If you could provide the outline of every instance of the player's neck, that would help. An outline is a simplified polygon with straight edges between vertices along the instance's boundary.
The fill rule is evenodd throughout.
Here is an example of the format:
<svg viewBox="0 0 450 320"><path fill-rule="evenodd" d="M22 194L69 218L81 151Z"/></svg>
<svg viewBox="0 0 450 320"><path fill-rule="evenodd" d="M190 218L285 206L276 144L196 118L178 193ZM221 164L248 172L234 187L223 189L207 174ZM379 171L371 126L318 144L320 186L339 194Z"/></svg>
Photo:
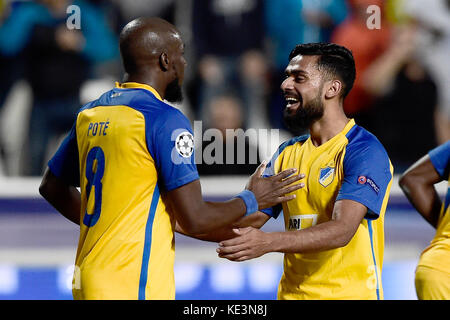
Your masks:
<svg viewBox="0 0 450 320"><path fill-rule="evenodd" d="M131 74L125 73L123 80L125 82L134 82L148 85L155 89L161 97L163 99L164 99L165 93L165 89L168 85L164 85L161 81L158 81L158 77L155 77L150 74Z"/></svg>
<svg viewBox="0 0 450 320"><path fill-rule="evenodd" d="M323 117L318 120L311 125L310 129L310 133L311 139L313 143L316 147L321 145L325 143L341 132L345 127L350 119L346 116L344 112L342 107L336 107L332 108L325 108Z"/></svg>

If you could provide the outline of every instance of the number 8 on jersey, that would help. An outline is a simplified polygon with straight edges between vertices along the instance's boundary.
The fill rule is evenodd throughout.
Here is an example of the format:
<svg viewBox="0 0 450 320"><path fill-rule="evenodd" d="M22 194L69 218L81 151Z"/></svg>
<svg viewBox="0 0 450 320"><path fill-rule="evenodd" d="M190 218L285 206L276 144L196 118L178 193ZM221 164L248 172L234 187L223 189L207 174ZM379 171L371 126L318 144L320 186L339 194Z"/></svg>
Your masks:
<svg viewBox="0 0 450 320"><path fill-rule="evenodd" d="M91 194L92 185L94 188L94 209L92 214L88 214L88 207L86 210L84 217L83 222L87 227L91 227L95 225L100 217L102 200L102 179L104 174L105 164L105 158L103 150L99 147L93 147L89 152L87 156L86 163L86 176L87 180L86 191L86 195L89 204L89 198Z"/></svg>

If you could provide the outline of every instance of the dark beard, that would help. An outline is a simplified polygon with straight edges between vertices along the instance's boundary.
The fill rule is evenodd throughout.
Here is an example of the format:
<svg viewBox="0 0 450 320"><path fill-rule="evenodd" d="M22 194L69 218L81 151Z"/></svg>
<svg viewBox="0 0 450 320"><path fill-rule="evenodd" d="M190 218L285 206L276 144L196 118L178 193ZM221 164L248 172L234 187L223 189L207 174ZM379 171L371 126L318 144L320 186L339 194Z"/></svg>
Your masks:
<svg viewBox="0 0 450 320"><path fill-rule="evenodd" d="M323 116L324 111L323 104L321 100L320 93L318 96L304 105L299 107L296 111L294 115L289 115L288 109L284 109L283 115L284 121L288 129L295 135L299 135L307 133L312 123L319 119Z"/></svg>
<svg viewBox="0 0 450 320"><path fill-rule="evenodd" d="M179 79L177 78L171 82L167 85L165 93L165 100L176 103L177 102L181 102L183 99L182 89L180 85L179 84Z"/></svg>

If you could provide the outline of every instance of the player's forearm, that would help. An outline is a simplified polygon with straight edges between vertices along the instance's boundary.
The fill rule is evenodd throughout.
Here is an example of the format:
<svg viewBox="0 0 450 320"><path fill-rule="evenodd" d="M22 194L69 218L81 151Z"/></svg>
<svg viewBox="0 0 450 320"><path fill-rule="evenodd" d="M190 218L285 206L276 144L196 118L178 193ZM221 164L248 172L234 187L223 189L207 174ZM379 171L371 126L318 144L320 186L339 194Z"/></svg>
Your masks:
<svg viewBox="0 0 450 320"><path fill-rule="evenodd" d="M433 185L428 185L413 181L409 180L403 180L400 185L405 195L413 206L422 216L422 217L434 227L436 228L439 216L441 205L441 201Z"/></svg>
<svg viewBox="0 0 450 320"><path fill-rule="evenodd" d="M303 230L266 233L260 230L253 228L245 228L239 229L236 233L238 237L228 240L220 242L217 251L219 257L228 259L232 261L243 261L255 258L271 252L292 253L307 253L318 252L337 248L345 246L350 240L355 233L343 230L349 229L342 222L330 221Z"/></svg>
<svg viewBox="0 0 450 320"><path fill-rule="evenodd" d="M232 231L232 227L230 226L224 227L217 229L214 230L207 233L197 234L190 234L185 231L177 226L176 231L177 232L189 237L191 237L199 240L213 242L218 242L229 239L235 236L235 235Z"/></svg>
<svg viewBox="0 0 450 320"><path fill-rule="evenodd" d="M80 215L81 199L80 192L74 187L66 184L57 177L51 173L51 171L47 169L45 173L41 184L39 188L40 193L53 207L65 217L71 221L79 225L80 223Z"/></svg>
<svg viewBox="0 0 450 320"><path fill-rule="evenodd" d="M45 199L59 212L66 218L76 224L80 225L80 210L81 200L79 191L74 187L69 187L65 190L61 190L56 194L42 194Z"/></svg>
<svg viewBox="0 0 450 320"><path fill-rule="evenodd" d="M434 168L428 155L426 155L420 159L404 172L399 181L399 185L407 198L418 212L434 227L436 228L439 216L441 205L441 201L434 186L438 182L442 180Z"/></svg>
<svg viewBox="0 0 450 320"><path fill-rule="evenodd" d="M237 198L224 202L213 202L203 201L198 205L197 212L201 213L197 221L191 221L192 223L184 226L188 230L189 234L197 236L203 234L203 236L210 232L230 225L234 222L243 217L246 211L246 207L243 200ZM208 240L206 238L202 240Z"/></svg>
<svg viewBox="0 0 450 320"><path fill-rule="evenodd" d="M236 233L233 231L237 228L244 228L249 226L260 229L266 222L270 217L259 211L258 212L245 216L241 218L229 225L215 229L207 233L192 235L183 230L180 225L176 222L175 231L183 234L200 240L214 242L218 242L230 239L236 237Z"/></svg>
<svg viewBox="0 0 450 320"><path fill-rule="evenodd" d="M213 202L203 201L200 182L197 180L170 191L167 194L167 201L175 215L176 219L182 227L188 234L195 235L207 233L214 230L231 224L241 218L247 213L251 214L260 209L268 208L283 202L289 201L295 198L293 192L303 187L303 183L293 184L304 178L304 175L293 175L297 169L288 169L274 176L263 178L262 174L265 168L265 163L262 163L251 177L244 191L231 200L224 202Z"/></svg>
<svg viewBox="0 0 450 320"><path fill-rule="evenodd" d="M354 231L349 229L344 223L344 222L331 220L306 229L296 231L268 233L269 238L267 242L269 247L269 252L296 253L307 253L318 252L343 247L348 244L354 234Z"/></svg>

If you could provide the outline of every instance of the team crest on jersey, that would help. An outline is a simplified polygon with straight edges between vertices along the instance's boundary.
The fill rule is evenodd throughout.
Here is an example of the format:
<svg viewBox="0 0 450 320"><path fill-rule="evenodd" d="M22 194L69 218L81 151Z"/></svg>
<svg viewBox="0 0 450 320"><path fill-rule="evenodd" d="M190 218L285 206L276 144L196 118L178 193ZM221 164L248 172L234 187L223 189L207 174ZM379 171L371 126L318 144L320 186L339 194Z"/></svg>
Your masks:
<svg viewBox="0 0 450 320"><path fill-rule="evenodd" d="M189 158L192 154L194 150L194 139L192 134L187 131L180 133L177 137L175 141L175 146L177 151L181 156L185 158Z"/></svg>
<svg viewBox="0 0 450 320"><path fill-rule="evenodd" d="M331 167L325 167L327 168L323 168L320 170L319 179L319 183L324 187L326 187L331 184L334 179L334 176L335 168Z"/></svg>

